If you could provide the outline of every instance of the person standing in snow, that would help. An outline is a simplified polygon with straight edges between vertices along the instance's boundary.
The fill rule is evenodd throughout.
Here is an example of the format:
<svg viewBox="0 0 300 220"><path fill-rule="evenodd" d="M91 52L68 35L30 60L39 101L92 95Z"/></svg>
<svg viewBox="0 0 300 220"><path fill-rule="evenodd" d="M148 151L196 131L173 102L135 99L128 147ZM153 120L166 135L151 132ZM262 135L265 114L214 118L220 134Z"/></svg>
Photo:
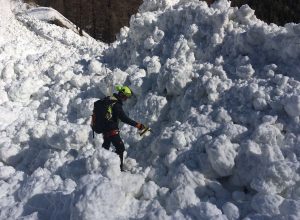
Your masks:
<svg viewBox="0 0 300 220"><path fill-rule="evenodd" d="M128 100L127 99L132 97L132 92L130 88L126 86L116 86L116 90L119 92L112 95L113 96L105 97L113 101L115 101L111 108L112 112L112 117L109 121L109 122L104 129L103 136L104 141L102 147L108 150L109 150L111 142L115 147L116 149L116 153L119 155L120 159L120 165L121 171L124 171L123 166L123 154L125 150L125 147L123 142L120 136L119 126L118 124L119 120L120 120L125 123L135 127L141 130L145 129L144 125L133 120L128 117L125 113L122 106L124 101Z"/></svg>

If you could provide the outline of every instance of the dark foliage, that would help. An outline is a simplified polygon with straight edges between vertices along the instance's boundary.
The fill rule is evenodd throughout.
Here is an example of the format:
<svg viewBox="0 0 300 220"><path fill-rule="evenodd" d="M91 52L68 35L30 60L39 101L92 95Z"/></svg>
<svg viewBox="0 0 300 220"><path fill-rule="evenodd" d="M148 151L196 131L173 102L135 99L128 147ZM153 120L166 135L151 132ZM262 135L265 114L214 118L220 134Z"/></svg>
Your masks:
<svg viewBox="0 0 300 220"><path fill-rule="evenodd" d="M84 30L93 37L102 41L109 43L114 41L118 32L119 32L121 27L129 25L130 16L138 11L138 8L142 2L142 0L28 0L26 1L35 2L41 6L51 7L57 10L61 13L72 22L77 25L79 30Z"/></svg>
<svg viewBox="0 0 300 220"><path fill-rule="evenodd" d="M275 23L275 24L283 26L284 24L292 22L296 23L300 23L300 0L232 0L232 6L240 6L246 4L248 4L251 8L255 10L255 13L258 18L268 23Z"/></svg>

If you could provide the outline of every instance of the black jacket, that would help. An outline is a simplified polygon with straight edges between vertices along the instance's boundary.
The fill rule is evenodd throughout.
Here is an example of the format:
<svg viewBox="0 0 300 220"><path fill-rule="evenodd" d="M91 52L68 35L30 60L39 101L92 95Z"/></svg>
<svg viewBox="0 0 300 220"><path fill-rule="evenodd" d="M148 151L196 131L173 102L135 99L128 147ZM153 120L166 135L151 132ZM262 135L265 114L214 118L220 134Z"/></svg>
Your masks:
<svg viewBox="0 0 300 220"><path fill-rule="evenodd" d="M116 103L113 105L112 110L112 118L109 122L109 123L106 130L105 128L105 132L108 132L112 130L119 130L119 120L123 122L132 126L136 126L137 124L137 122L129 118L125 113L122 106L123 106L122 100L118 97L118 95L114 93L113 96L114 97L106 97L112 99L117 99Z"/></svg>

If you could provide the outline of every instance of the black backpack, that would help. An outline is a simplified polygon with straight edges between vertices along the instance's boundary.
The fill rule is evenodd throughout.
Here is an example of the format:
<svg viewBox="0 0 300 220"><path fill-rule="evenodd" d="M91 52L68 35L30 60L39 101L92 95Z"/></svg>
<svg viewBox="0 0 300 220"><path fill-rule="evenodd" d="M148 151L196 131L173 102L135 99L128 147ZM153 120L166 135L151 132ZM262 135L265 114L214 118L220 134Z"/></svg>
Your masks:
<svg viewBox="0 0 300 220"><path fill-rule="evenodd" d="M107 127L110 122L110 121L112 118L112 109L113 105L117 102L117 99L113 97L106 97L106 98L98 100L95 102L94 103L93 113L92 118L91 125L93 132L93 138L94 136L94 132L96 132L98 134L103 133Z"/></svg>

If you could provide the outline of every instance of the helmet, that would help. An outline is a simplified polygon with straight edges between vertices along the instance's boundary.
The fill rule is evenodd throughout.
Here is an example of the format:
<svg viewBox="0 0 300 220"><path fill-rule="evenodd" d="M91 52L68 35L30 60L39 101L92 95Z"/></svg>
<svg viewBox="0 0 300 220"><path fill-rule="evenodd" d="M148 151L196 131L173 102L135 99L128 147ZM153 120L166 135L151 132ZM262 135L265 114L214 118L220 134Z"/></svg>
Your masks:
<svg viewBox="0 0 300 220"><path fill-rule="evenodd" d="M116 88L116 90L124 95L128 98L130 98L132 96L132 92L130 88L126 86L117 85L115 88Z"/></svg>

